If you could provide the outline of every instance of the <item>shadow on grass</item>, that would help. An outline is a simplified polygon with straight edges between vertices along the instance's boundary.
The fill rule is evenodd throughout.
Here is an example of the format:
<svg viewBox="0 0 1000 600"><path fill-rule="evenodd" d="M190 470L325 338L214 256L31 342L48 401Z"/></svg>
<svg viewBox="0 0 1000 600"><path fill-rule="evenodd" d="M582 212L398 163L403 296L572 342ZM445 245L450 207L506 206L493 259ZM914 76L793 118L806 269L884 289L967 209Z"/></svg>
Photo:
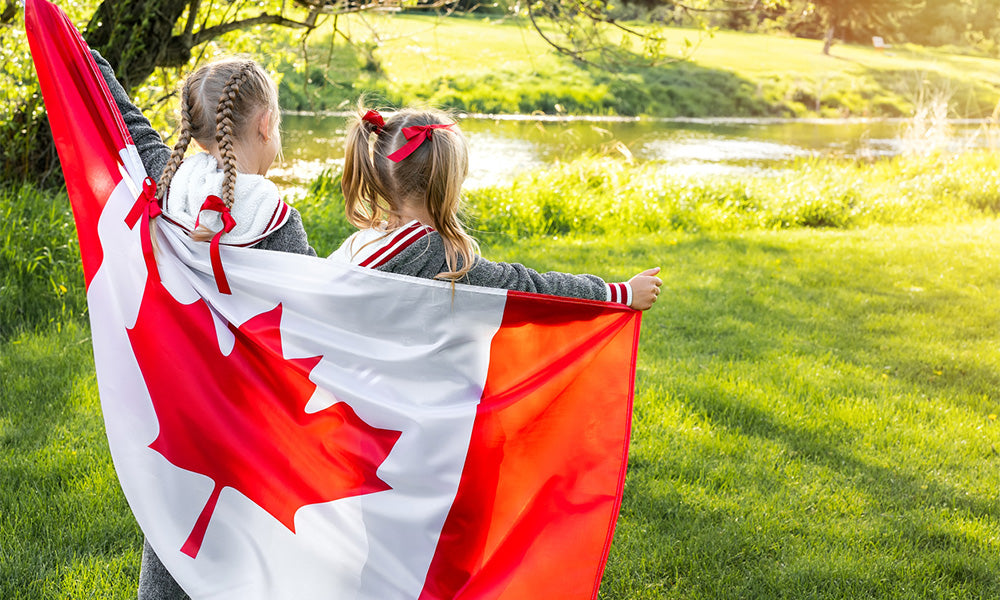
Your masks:
<svg viewBox="0 0 1000 600"><path fill-rule="evenodd" d="M596 85L606 85L616 113L623 115L654 115L662 117L711 117L739 115L744 117L793 116L783 105L770 103L761 96L757 84L728 71L705 68L692 62L683 61L655 67L625 66L609 70L586 69Z"/></svg>

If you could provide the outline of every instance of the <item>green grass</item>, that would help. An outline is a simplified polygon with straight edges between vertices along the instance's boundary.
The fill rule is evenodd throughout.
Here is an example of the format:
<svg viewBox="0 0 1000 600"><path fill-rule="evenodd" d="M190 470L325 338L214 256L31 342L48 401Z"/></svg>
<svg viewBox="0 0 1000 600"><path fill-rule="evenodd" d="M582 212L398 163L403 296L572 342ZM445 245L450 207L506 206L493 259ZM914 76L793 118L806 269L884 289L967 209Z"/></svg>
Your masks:
<svg viewBox="0 0 1000 600"><path fill-rule="evenodd" d="M0 343L0 482L0 597L7 599L76 598L135 598L142 539L122 494L110 458L99 404L88 325L72 319Z"/></svg>
<svg viewBox="0 0 1000 600"><path fill-rule="evenodd" d="M538 237L488 248L491 258L621 279L654 264L664 267L664 290L657 305L644 315L637 374L634 427L624 500L601 596L605 599L730 598L848 599L867 598L987 598L1000 596L999 424L1000 352L996 325L1000 320L1000 220L976 219L964 223L832 230L796 230L690 233L675 231L629 235ZM87 327L70 319L58 332L54 326L0 343L0 445L4 484L0 489L0 596L6 599L134 597L141 539L115 481L100 419Z"/></svg>
<svg viewBox="0 0 1000 600"><path fill-rule="evenodd" d="M519 175L509 184L471 190L466 193L466 219L477 238L486 243L511 241L539 236L604 236L627 243L634 235L669 231L710 232L800 228L852 228L890 224L953 223L1000 214L1000 157L994 152L972 152L960 155L905 155L869 164L855 160L808 160L788 163L787 168L710 177L692 178L663 172L664 163L631 163L608 157L586 157ZM331 252L352 229L344 217L338 175L325 174L314 182L305 196L297 201L313 243L321 254Z"/></svg>
<svg viewBox="0 0 1000 600"><path fill-rule="evenodd" d="M83 278L76 232L66 193L56 194L25 185L20 187L0 186L0 340L22 331L72 319L84 313L86 300L76 291L82 286Z"/></svg>
<svg viewBox="0 0 1000 600"><path fill-rule="evenodd" d="M1000 506L995 502L1000 476L1000 400L1000 353L995 326L1000 318L997 221L980 221L963 225L875 228L852 231L805 231L643 235L630 241L553 241L493 250L493 256L571 271L613 264L611 278L623 278L652 264L664 267L664 290L656 307L644 315L629 473L616 537L602 591L603 598L985 598L1000 595Z"/></svg>
<svg viewBox="0 0 1000 600"><path fill-rule="evenodd" d="M308 67L302 60L273 65L284 73L282 105L296 109L331 109L349 107L363 91L371 91L393 104L429 103L472 112L530 112L704 117L709 116L910 116L930 102L946 102L953 117L989 117L1000 98L1000 61L908 45L881 52L867 46L839 44L828 57L822 54L820 41L772 35L717 31L710 36L695 29L663 28L668 57L690 59L653 66L620 67L605 71L572 61L554 51L521 19L393 15L369 18L378 34L376 39L358 19L342 18L339 22L365 50L357 53L341 42L332 44L329 24L311 34ZM696 48L692 54L686 50L688 41Z"/></svg>
<svg viewBox="0 0 1000 600"><path fill-rule="evenodd" d="M1000 480L1000 345L996 340L1000 311L999 158L985 153L948 157L905 156L868 165L847 161L807 161L755 176L693 180L665 176L655 164L635 165L600 157L582 159L469 195L469 213L489 258L622 280L650 266L663 266L664 289L658 304L643 316L630 464L622 509L601 596L606 600L752 598L826 599L887 598L987 598L1000 596L1000 506L995 499ZM5 240L0 286L35 291L1 306L0 373L0 599L134 598L142 539L116 481L102 425L88 330L81 311L83 289L65 198L19 187L0 194L0 232ZM337 175L327 173L296 204L321 256L332 251L351 230L343 217Z"/></svg>
<svg viewBox="0 0 1000 600"><path fill-rule="evenodd" d="M487 233L502 233L511 238L534 234L566 234L582 230L606 234L614 231L655 232L660 230L711 231L808 227L854 227L875 224L907 224L962 220L976 214L996 214L1000 207L1000 159L992 152L957 155L901 156L869 164L853 160L808 160L791 163L788 167L745 174L697 178L663 174L659 162L632 164L610 158L580 159L518 176L511 185L479 189L469 193L469 205L477 227Z"/></svg>

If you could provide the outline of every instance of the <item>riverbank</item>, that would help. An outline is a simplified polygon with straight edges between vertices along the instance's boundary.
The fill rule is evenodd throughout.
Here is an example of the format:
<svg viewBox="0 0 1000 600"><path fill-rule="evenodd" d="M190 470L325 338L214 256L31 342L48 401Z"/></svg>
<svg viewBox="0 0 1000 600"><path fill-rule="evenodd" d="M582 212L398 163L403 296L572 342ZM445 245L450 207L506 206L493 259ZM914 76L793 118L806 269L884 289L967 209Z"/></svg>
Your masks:
<svg viewBox="0 0 1000 600"><path fill-rule="evenodd" d="M466 17L394 15L368 17L379 37L347 18L339 23L360 40L357 49L331 42L329 24L310 35L309 60L282 60L270 65L282 73L281 94L283 107L290 110L342 110L351 106L363 92L392 105L422 102L472 113L527 113L678 117L906 117L937 110L952 118L985 118L991 116L1000 98L1000 60L952 54L936 49L905 45L886 50L847 44L835 45L831 56L822 55L820 41L770 35L717 31L710 36L698 30L666 28L667 51L675 61L657 66L616 68L613 72L574 62L551 49L524 22Z"/></svg>
<svg viewBox="0 0 1000 600"><path fill-rule="evenodd" d="M801 159L778 169L732 175L714 174L710 177L692 177L664 171L664 164L653 161L641 163L605 156L584 157L516 175L511 182L466 191L466 211L471 230L487 247L534 239L585 239L596 237L627 243L633 235L680 233L704 234L783 229L859 229L864 227L956 223L1000 215L1000 156L993 152L983 151L951 155L907 155L868 162L851 159ZM86 310L76 231L64 192L56 196L25 186L0 190L0 294L0 340L80 317ZM344 215L338 172L327 171L312 181L301 195L287 197L302 214L310 240L321 256L331 253L353 230Z"/></svg>
<svg viewBox="0 0 1000 600"><path fill-rule="evenodd" d="M664 165L653 162L640 163L604 156L585 157L515 176L510 183L467 190L465 212L471 230L483 243L502 245L535 238L586 239L596 236L626 243L634 235L678 233L713 233L789 229L857 229L876 226L958 223L1000 215L1000 157L991 152L970 152L960 155L907 155L868 163L850 159L802 159L779 170L693 178L663 171ZM312 242L321 254L332 252L352 230L344 215L338 173L326 172L295 203L302 215Z"/></svg>

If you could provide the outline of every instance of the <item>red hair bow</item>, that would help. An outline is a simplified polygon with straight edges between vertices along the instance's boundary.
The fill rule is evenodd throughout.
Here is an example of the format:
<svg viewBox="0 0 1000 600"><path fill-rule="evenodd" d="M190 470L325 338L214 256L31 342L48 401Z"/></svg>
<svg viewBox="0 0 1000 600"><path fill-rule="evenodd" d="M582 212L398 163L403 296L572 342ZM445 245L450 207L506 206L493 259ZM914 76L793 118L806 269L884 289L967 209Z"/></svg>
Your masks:
<svg viewBox="0 0 1000 600"><path fill-rule="evenodd" d="M210 256L214 276L220 293L230 295L231 291L221 260L220 244L222 235L231 232L237 224L231 215L229 207L227 207L222 199L214 195L208 195L199 211L213 211L219 213L223 224L223 229L217 232L210 241ZM201 217L196 220L195 227L197 228Z"/></svg>
<svg viewBox="0 0 1000 600"><path fill-rule="evenodd" d="M430 137L434 129L445 129L453 127L454 123L436 124L412 126L403 128L402 132L404 136L408 141L405 145L386 158L395 162L400 162L414 152L424 141Z"/></svg>
<svg viewBox="0 0 1000 600"><path fill-rule="evenodd" d="M384 128L385 122L382 116L376 110L370 110L362 117L362 121L367 122L375 126L375 130L376 134L380 133Z"/></svg>

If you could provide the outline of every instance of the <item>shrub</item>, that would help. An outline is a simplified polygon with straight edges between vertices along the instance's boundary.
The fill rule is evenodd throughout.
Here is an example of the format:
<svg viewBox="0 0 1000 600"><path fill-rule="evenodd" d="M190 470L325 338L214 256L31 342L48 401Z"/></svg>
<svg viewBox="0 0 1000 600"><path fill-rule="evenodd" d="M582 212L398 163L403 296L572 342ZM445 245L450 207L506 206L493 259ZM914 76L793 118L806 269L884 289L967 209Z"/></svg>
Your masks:
<svg viewBox="0 0 1000 600"><path fill-rule="evenodd" d="M312 182L303 196L292 201L300 213L311 244L320 256L329 255L350 235L357 229L347 220L344 207L344 200L340 184L342 175L328 170L322 173Z"/></svg>

